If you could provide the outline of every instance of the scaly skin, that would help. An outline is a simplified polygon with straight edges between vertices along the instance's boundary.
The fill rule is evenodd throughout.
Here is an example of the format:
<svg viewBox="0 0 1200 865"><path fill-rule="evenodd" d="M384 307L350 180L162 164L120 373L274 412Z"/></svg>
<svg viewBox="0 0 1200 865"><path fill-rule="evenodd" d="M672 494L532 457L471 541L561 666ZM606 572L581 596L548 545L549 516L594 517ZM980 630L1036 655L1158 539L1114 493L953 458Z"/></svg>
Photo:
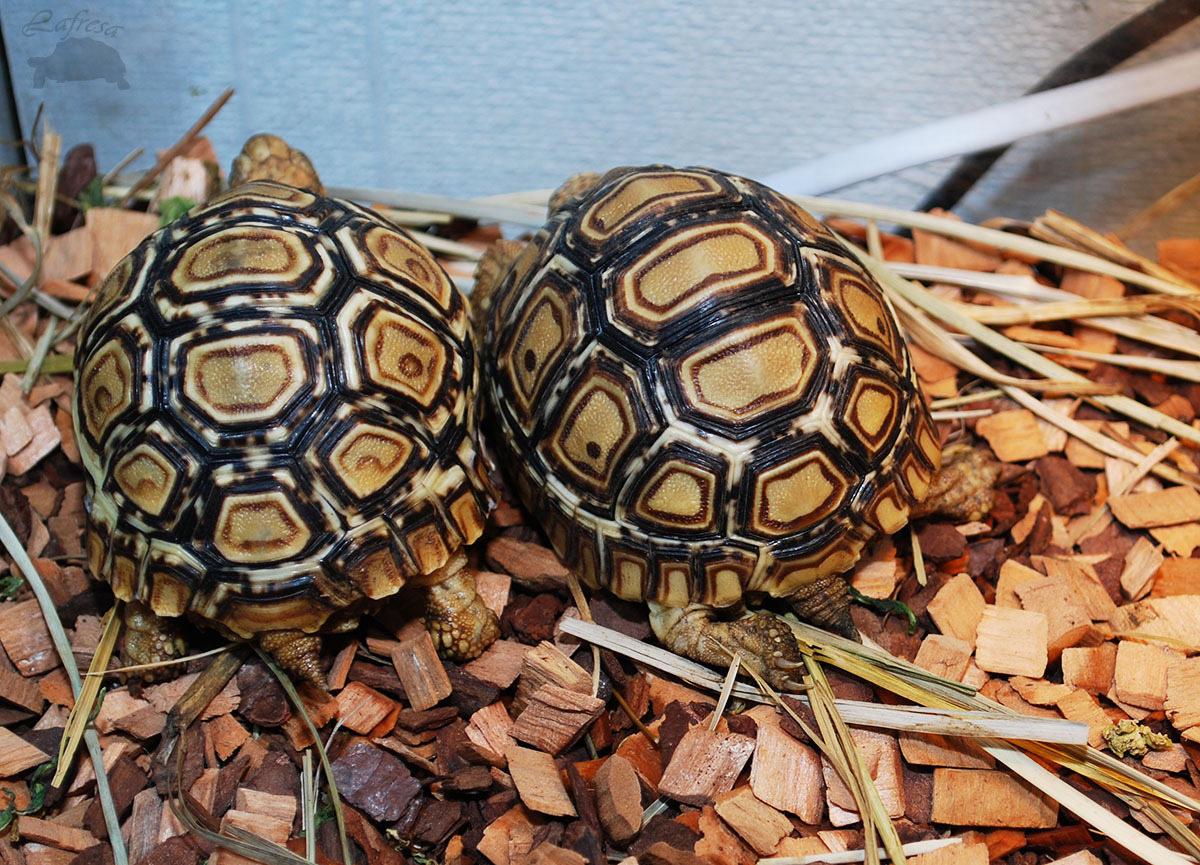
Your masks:
<svg viewBox="0 0 1200 865"><path fill-rule="evenodd" d="M425 620L426 626L440 655L452 661L464 661L477 657L499 636L499 626L496 616L485 604L476 589L474 572L468 568L465 554L460 549L444 567L430 576Z"/></svg>
<svg viewBox="0 0 1200 865"><path fill-rule="evenodd" d="M259 645L277 661L280 667L299 680L311 682L322 691L327 691L327 682L320 665L319 657L321 645L321 636L293 629L262 632L257 637Z"/></svg>
<svg viewBox="0 0 1200 865"><path fill-rule="evenodd" d="M802 655L790 627L770 612L759 612L734 620L718 620L714 609L696 603L684 608L672 608L648 601L651 625L660 642L674 652L700 662L726 668L731 660L730 652L737 652L741 657L741 662L759 673L777 690L795 690L797 685L794 671L803 664Z"/></svg>
<svg viewBox="0 0 1200 865"><path fill-rule="evenodd" d="M127 665L136 665L158 663L175 660L185 655L187 646L174 620L160 617L144 604L137 601L130 601L124 607L123 617L126 628L123 655ZM178 667L173 665L138 672L137 677L148 682L159 681L176 677L179 671Z"/></svg>
<svg viewBox="0 0 1200 865"><path fill-rule="evenodd" d="M806 584L785 599L802 621L859 642L861 637L850 613L851 602L846 578L840 574L831 574Z"/></svg>

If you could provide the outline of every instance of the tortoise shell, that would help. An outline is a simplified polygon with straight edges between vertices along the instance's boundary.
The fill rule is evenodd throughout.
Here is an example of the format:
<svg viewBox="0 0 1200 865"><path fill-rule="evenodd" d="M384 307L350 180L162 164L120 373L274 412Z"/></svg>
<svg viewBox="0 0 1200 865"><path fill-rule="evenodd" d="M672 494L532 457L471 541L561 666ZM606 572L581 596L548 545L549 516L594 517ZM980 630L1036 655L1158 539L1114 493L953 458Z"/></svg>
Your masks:
<svg viewBox="0 0 1200 865"><path fill-rule="evenodd" d="M940 447L894 314L878 285L826 228L787 199L752 181L701 168L656 167L615 169L584 194L559 207L491 292L486 324L485 388L500 431L496 439L526 505L540 517L556 550L587 584L606 587L624 599L727 607L754 591L780 597L851 567L870 537L902 528L913 503L924 497L940 457Z"/></svg>
<svg viewBox="0 0 1200 865"><path fill-rule="evenodd" d="M116 266L99 291L77 346L75 420L91 503L87 552L92 571L109 580L117 598L141 600L161 616L191 615L241 638L276 629L327 630L353 623L355 616L411 579L443 566L456 548L478 538L491 500L477 446L478 373L464 298L428 252L402 231L367 209L279 184L259 182L237 188L151 236Z"/></svg>

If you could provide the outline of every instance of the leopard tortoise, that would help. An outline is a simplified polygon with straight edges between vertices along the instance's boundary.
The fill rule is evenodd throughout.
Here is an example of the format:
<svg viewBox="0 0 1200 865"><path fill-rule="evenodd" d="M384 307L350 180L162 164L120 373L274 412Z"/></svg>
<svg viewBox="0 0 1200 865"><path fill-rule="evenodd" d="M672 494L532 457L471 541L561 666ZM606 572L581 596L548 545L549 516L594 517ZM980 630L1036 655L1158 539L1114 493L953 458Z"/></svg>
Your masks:
<svg viewBox="0 0 1200 865"><path fill-rule="evenodd" d="M478 370L464 298L428 252L402 231L368 209L282 184L258 181L235 188L149 237L115 267L102 285L77 344L75 417L90 499L87 553L91 567L127 604L126 660L138 663L175 657L183 650L170 620L185 615L240 640L257 640L293 672L320 683L319 633L346 629L406 584L428 587L427 624L444 655L471 658L496 637L497 621L478 596L462 548L480 536L492 494L477 444Z"/></svg>
<svg viewBox="0 0 1200 865"><path fill-rule="evenodd" d="M622 168L569 183L554 196L549 220L528 245L495 246L480 266L474 305L483 322L484 386L497 429L495 443L522 501L540 519L555 550L587 585L606 588L623 599L648 601L654 632L672 650L712 664L729 662L724 647L735 648L776 682L785 682L800 657L791 631L768 612L749 612L746 601L767 596L785 599L802 619L856 637L844 576L873 535L899 530L930 485L942 452L894 314L876 282L824 226L785 198L750 180L706 169Z"/></svg>

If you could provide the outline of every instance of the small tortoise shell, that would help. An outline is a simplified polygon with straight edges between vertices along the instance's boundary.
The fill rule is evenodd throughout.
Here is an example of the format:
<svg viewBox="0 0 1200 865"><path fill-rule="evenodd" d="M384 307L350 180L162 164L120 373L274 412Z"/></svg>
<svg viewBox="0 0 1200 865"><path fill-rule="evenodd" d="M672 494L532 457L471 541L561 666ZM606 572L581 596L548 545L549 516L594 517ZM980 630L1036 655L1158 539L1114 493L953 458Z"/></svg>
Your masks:
<svg viewBox="0 0 1200 865"><path fill-rule="evenodd" d="M442 567L456 548L478 538L491 497L476 443L478 375L464 299L427 251L397 228L366 209L278 184L258 181L238 188L154 234L117 265L99 292L77 347L76 425L91 501L87 550L92 569L110 581L117 598L141 600L160 616L192 615L240 638L289 627L310 632L348 625L374 601L395 593L407 580Z"/></svg>
<svg viewBox="0 0 1200 865"><path fill-rule="evenodd" d="M911 505L925 495L941 451L893 312L878 286L830 232L804 211L760 184L707 169L614 169L581 196L559 207L489 296L484 383L500 431L496 439L524 502L540 517L556 550L591 586L605 586L624 599L727 607L754 591L782 597L853 566L868 538L903 527Z"/></svg>

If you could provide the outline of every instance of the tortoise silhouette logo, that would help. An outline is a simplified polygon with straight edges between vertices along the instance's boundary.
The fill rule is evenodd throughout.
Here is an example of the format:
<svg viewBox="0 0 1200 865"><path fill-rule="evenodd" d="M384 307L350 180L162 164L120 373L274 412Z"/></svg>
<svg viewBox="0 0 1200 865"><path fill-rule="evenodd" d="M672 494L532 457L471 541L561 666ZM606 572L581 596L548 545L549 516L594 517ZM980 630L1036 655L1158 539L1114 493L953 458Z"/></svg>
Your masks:
<svg viewBox="0 0 1200 865"><path fill-rule="evenodd" d="M86 81L100 79L116 84L119 89L129 89L130 85L125 77L126 66L117 50L111 46L88 37L73 37L63 39L56 44L52 53L43 57L29 57L28 62L34 69L34 89L42 89L47 79L59 82Z"/></svg>

